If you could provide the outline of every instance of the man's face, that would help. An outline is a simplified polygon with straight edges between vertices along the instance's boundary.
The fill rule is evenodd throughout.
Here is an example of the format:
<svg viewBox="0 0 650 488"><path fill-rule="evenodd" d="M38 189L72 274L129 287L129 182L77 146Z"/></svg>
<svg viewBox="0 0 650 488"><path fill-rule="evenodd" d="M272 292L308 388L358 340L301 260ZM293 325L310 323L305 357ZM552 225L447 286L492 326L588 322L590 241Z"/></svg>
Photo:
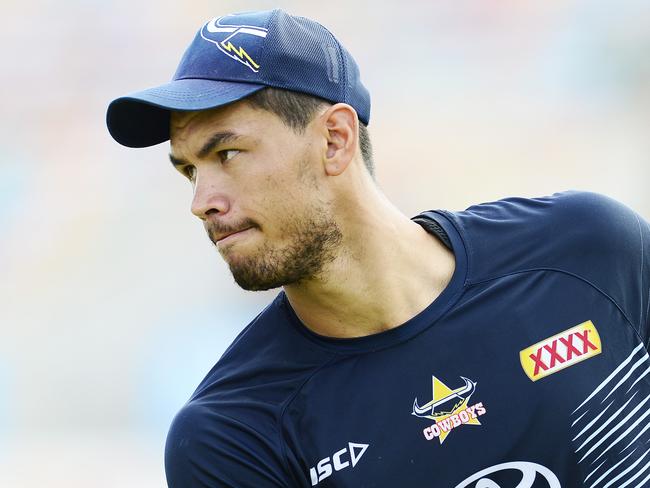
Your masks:
<svg viewBox="0 0 650 488"><path fill-rule="evenodd" d="M191 211L202 220L210 238L229 266L235 280L242 288L249 290L264 290L298 283L316 276L326 263L334 259L336 249L341 242L341 233L332 214L331 205L323 188L324 178L321 161L327 142L311 124L301 135L286 126L271 112L252 108L246 101L237 103L211 111L173 113L171 124L171 161L177 169L192 181L194 192Z"/></svg>

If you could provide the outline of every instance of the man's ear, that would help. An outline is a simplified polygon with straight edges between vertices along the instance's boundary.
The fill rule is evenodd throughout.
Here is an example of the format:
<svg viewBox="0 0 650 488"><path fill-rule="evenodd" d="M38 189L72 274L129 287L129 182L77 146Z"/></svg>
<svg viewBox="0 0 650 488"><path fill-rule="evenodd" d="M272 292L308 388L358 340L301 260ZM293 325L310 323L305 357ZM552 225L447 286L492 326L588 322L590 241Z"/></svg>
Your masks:
<svg viewBox="0 0 650 488"><path fill-rule="evenodd" d="M326 133L327 143L327 147L324 159L324 168L327 175L333 176L337 176L343 173L348 167L354 158L358 144L358 120L356 111L349 105L342 103L337 103L329 108L321 115Z"/></svg>

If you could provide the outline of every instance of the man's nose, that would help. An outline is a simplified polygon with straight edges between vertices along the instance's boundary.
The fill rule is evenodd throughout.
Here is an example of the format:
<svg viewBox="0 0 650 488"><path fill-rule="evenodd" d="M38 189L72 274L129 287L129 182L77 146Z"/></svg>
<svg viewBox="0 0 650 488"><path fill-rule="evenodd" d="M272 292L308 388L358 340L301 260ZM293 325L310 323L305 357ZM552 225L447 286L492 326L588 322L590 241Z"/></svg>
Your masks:
<svg viewBox="0 0 650 488"><path fill-rule="evenodd" d="M204 176L203 178L197 175L191 207L191 212L202 220L206 220L208 215L215 212L220 214L224 214L228 212L230 208L230 202L224 190L215 179Z"/></svg>

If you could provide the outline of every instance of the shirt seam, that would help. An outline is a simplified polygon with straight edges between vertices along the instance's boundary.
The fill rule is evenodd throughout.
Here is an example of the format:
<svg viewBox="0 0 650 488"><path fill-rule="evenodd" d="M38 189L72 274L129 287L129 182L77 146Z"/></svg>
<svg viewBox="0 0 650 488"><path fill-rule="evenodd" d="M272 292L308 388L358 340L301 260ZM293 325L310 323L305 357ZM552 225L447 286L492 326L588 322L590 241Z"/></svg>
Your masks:
<svg viewBox="0 0 650 488"><path fill-rule="evenodd" d="M649 352L650 350L650 289L649 287L648 294L648 304L646 312L646 330L648 333L648 338L646 342L646 348Z"/></svg>
<svg viewBox="0 0 650 488"><path fill-rule="evenodd" d="M648 286L647 301L645 320L643 318L643 305L642 300L640 306L639 329L639 334L642 338L645 332L648 338L644 341L646 350L650 350L650 286ZM640 218L638 214L634 213L638 225L640 238L641 258L640 274L641 278L641 285L643 288L644 282L644 259L645 261L643 230ZM645 331L643 328L645 324Z"/></svg>
<svg viewBox="0 0 650 488"><path fill-rule="evenodd" d="M464 226L457 220L457 217L454 213L447 210L431 210L430 212L439 214L448 220L458 233L459 237L463 244L463 250L465 254L466 269L463 286L468 286L472 284L471 278L473 269L473 248L471 240L467 238ZM453 251L456 252L455 248Z"/></svg>
<svg viewBox="0 0 650 488"><path fill-rule="evenodd" d="M250 424L230 415L226 414L220 412L219 415L229 420L238 425L244 426L250 429L254 432L260 437L267 437L256 428ZM226 480L226 482L230 484L229 486L235 487L236 485L232 483L231 478L226 476L222 473L218 474L222 480ZM200 465L195 463L194 460L190 460L195 468L202 470ZM263 470L260 470L265 477L267 473L266 474ZM269 472L275 474L270 469ZM283 481L281 480L274 480L277 481Z"/></svg>
<svg viewBox="0 0 650 488"><path fill-rule="evenodd" d="M283 421L286 410L307 383L320 371L340 358L339 356L334 356L313 370L286 400L285 400L278 418L276 427L279 433L280 445L282 455L281 457L284 463L284 467L287 473L295 483L299 483L299 480L296 479L290 467L288 456L288 449L282 426Z"/></svg>
<svg viewBox="0 0 650 488"><path fill-rule="evenodd" d="M581 281L587 284L610 301L619 311L633 331L641 343L645 343L644 339L639 332L628 315L619 303L611 296L599 287L584 277L578 274L558 268L550 267L536 267L518 270L482 279L471 284L470 286L482 284L491 281L513 275L532 272L549 271L568 275Z"/></svg>
<svg viewBox="0 0 650 488"><path fill-rule="evenodd" d="M635 213L634 215L636 219L639 231L640 240L641 262L640 269L641 283L642 288L643 286L644 253L643 233L640 220L639 221L639 216ZM639 331L641 334L641 328L643 324L643 304L641 300L639 314L640 312L639 321Z"/></svg>

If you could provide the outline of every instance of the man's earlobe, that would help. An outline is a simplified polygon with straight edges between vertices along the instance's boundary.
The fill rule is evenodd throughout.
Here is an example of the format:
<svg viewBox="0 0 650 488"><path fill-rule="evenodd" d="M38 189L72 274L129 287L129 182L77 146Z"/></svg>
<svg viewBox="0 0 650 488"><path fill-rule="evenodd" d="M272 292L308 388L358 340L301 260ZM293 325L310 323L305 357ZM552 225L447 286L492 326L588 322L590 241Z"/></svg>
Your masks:
<svg viewBox="0 0 650 488"><path fill-rule="evenodd" d="M343 173L348 166L348 164L344 164L334 158L325 161L325 171L327 175L332 176L338 176Z"/></svg>

